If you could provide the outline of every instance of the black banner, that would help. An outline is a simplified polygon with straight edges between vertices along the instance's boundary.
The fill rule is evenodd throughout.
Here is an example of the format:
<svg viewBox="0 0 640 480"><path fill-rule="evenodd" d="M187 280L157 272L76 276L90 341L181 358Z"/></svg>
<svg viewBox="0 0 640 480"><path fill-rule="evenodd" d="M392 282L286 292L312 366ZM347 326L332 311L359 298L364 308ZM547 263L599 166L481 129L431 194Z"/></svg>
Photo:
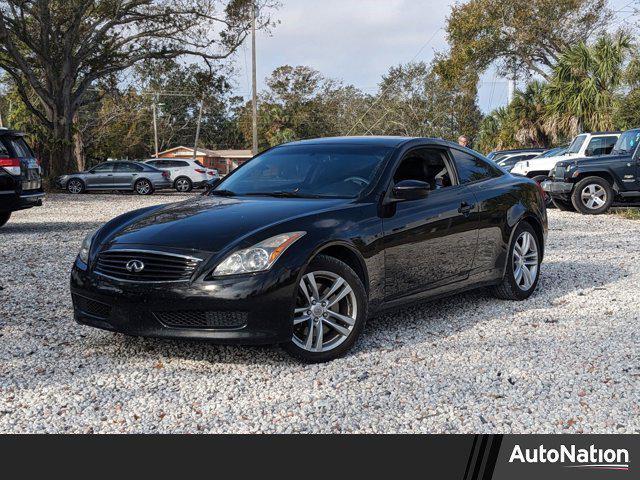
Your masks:
<svg viewBox="0 0 640 480"><path fill-rule="evenodd" d="M23 478L37 475L74 474L107 476L142 473L147 477L187 477L209 471L212 477L221 475L276 474L283 476L327 476L343 478L349 475L400 478L419 478L443 480L485 480L572 479L601 480L639 478L638 456L640 436L558 435L443 435L421 436L235 436L0 436L0 456L3 470Z"/></svg>

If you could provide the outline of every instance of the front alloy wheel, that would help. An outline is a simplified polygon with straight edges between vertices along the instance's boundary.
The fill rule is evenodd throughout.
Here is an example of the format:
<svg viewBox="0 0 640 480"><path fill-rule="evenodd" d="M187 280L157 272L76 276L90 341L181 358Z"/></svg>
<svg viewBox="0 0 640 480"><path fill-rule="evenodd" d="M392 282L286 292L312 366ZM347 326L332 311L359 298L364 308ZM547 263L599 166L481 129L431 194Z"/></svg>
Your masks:
<svg viewBox="0 0 640 480"><path fill-rule="evenodd" d="M183 177L176 179L175 185L175 189L179 192L183 193L190 192L192 189L192 185L191 181L187 178Z"/></svg>
<svg viewBox="0 0 640 480"><path fill-rule="evenodd" d="M292 338L286 349L297 358L310 362L321 362L331 360L344 354L354 343L364 324L367 307L366 295L361 280L349 266L333 257L319 256L311 264L299 282L293 316L293 331Z"/></svg>
<svg viewBox="0 0 640 480"><path fill-rule="evenodd" d="M74 194L79 194L83 192L84 190L84 185L82 181L78 179L70 179L67 185L67 189L69 193Z"/></svg>
<svg viewBox="0 0 640 480"><path fill-rule="evenodd" d="M594 176L583 179L575 186L572 196L572 201L573 205L580 213L594 215L601 214L607 212L613 203L615 194L611 186L607 180L603 178Z"/></svg>

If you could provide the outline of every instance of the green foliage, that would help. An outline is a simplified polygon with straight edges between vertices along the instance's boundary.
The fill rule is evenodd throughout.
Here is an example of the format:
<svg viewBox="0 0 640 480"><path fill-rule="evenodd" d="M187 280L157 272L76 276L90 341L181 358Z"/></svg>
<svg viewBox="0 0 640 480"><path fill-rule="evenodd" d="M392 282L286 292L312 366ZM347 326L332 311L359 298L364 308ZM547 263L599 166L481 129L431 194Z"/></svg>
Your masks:
<svg viewBox="0 0 640 480"><path fill-rule="evenodd" d="M563 53L554 67L552 76L546 88L546 93L549 99L546 122L549 128L574 135L584 131L607 130L614 128L616 122L614 116L617 107L618 94L624 78L624 64L631 47L631 40L627 35L619 34L614 37L607 35L602 36L591 46L581 43L573 46Z"/></svg>
<svg viewBox="0 0 640 480"><path fill-rule="evenodd" d="M464 134L473 142L482 116L476 102L475 83L472 89L459 85L455 88L450 88L439 74L432 68L423 62L392 67L384 77L380 85L377 102L371 112L363 121L363 133L425 137L437 137L455 139Z"/></svg>
<svg viewBox="0 0 640 480"><path fill-rule="evenodd" d="M438 70L448 81L461 80L484 71L496 61L503 74L510 74L514 71L534 73L546 78L560 55L571 46L587 40L593 33L607 25L609 16L605 0L486 0L471 0L465 3L457 3L452 6L446 29L450 50L449 55L439 59Z"/></svg>

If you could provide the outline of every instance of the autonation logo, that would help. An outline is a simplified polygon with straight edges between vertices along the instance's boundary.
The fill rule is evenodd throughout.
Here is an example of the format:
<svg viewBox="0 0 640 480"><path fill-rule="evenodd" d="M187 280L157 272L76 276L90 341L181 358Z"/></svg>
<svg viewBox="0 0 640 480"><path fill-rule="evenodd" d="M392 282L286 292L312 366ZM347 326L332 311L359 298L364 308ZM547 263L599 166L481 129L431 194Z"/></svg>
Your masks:
<svg viewBox="0 0 640 480"><path fill-rule="evenodd" d="M569 463L564 467L573 468L598 469L611 470L629 470L629 452L625 449L606 449L596 448L594 444L587 448L578 448L574 445L567 446L561 445L558 449L550 448L548 449L541 445L534 449L526 448L523 450L519 445L515 445L510 457L509 463L519 462L522 463Z"/></svg>

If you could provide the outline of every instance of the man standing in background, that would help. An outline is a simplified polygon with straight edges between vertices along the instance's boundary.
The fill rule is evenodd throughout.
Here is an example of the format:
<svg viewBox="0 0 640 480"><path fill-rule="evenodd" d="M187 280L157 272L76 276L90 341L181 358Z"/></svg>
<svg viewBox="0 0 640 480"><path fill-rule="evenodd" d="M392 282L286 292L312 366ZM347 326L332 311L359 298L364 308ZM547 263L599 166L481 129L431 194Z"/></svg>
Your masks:
<svg viewBox="0 0 640 480"><path fill-rule="evenodd" d="M466 136L462 135L458 137L458 144L463 147L468 148L469 148L469 140Z"/></svg>

